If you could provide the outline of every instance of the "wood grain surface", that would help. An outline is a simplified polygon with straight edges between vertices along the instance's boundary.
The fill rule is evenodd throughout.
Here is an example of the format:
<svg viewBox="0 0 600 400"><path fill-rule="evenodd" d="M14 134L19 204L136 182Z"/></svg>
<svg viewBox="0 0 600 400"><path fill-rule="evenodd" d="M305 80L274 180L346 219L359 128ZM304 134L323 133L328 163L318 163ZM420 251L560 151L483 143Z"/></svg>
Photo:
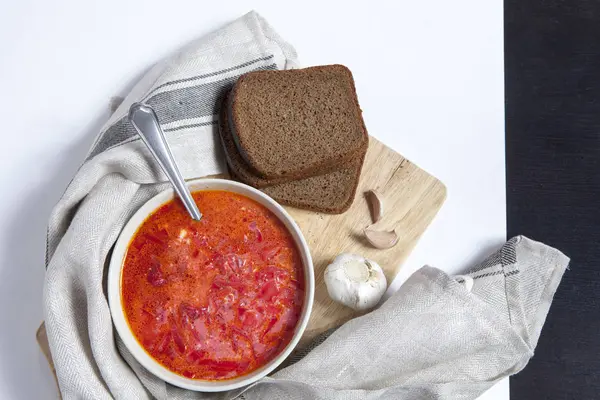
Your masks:
<svg viewBox="0 0 600 400"><path fill-rule="evenodd" d="M329 298L323 279L323 273L328 264L340 253L347 252L359 254L380 264L384 271L389 284L397 274L402 263L410 253L425 230L441 207L446 197L446 188L441 182L371 136L368 150L354 202L348 211L340 215L331 215L285 207L299 225L308 243L313 260L316 280L315 300L309 323L299 347L325 331L338 326L359 314L353 310L334 302ZM375 249L366 242L362 230L372 223L371 216L365 193L374 188L383 196L383 217L375 227L385 230L396 230L399 235L399 242L394 248L383 250Z"/></svg>
<svg viewBox="0 0 600 400"><path fill-rule="evenodd" d="M350 319L360 314L354 310L334 302L329 298L323 279L323 273L328 264L341 252L352 252L378 262L384 270L389 284L395 278L402 263L410 253L442 205L446 197L446 188L441 182L371 136L368 150L354 202L348 211L340 215L323 214L289 207L285 207L298 224L302 231L311 250L314 266L316 285L314 305L309 323L298 348L300 348L325 331L339 326ZM372 247L364 240L363 229L372 223L365 192L374 188L382 195L383 201L384 217L376 224L377 228L388 230L395 229L399 235L399 242L391 249L379 250ZM38 343L49 360L53 372L55 372L48 346L45 328L43 323L37 334Z"/></svg>

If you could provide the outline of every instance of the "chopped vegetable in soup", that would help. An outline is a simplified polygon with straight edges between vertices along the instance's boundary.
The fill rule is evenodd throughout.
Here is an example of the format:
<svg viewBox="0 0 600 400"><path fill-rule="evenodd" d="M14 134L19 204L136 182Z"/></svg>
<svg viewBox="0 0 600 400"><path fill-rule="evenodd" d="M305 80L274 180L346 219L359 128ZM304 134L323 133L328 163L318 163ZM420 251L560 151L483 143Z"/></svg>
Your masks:
<svg viewBox="0 0 600 400"><path fill-rule="evenodd" d="M129 245L122 272L122 295L124 311L130 327L137 340L152 357L173 372L192 379L213 380L230 379L250 372L266 364L285 348L291 339L302 309L304 294L304 280L300 255L289 232L272 212L248 197L225 191L200 191L192 194L204 216L200 221L191 220L180 201L172 201L162 206L145 220Z"/></svg>

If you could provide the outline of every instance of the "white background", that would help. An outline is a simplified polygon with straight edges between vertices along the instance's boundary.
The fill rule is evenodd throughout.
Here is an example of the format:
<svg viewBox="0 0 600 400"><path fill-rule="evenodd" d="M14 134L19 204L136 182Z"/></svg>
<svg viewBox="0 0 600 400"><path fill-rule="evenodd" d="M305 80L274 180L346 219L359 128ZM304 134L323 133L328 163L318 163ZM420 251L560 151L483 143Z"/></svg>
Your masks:
<svg viewBox="0 0 600 400"><path fill-rule="evenodd" d="M3 3L0 18L0 112L2 147L0 164L0 399L56 399L56 388L45 361L36 346L34 333L43 318L41 301L44 272L45 226L51 209L77 169L100 126L107 118L110 97L124 94L150 65L184 44L254 8L266 18L284 38L296 47L303 66L341 62L352 70L369 132L446 183L449 199L404 266L395 287L420 265L428 264L453 272L463 271L505 241L505 217L503 57L503 9L501 1L459 0L389 1L385 2L317 1L286 2L262 1L137 1L23 0ZM507 379L483 396L488 400L508 400Z"/></svg>

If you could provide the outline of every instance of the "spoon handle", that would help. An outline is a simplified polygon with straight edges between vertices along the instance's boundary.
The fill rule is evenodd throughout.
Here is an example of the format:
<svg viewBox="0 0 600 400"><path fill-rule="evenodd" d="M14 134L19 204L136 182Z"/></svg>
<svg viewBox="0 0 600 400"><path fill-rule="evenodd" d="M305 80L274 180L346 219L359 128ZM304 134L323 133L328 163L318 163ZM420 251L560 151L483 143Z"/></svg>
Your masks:
<svg viewBox="0 0 600 400"><path fill-rule="evenodd" d="M129 119L144 142L167 176L191 217L196 220L200 220L202 216L186 185L184 180L175 162L163 132L160 126L155 112L150 106L139 103L135 103L131 105L129 113Z"/></svg>

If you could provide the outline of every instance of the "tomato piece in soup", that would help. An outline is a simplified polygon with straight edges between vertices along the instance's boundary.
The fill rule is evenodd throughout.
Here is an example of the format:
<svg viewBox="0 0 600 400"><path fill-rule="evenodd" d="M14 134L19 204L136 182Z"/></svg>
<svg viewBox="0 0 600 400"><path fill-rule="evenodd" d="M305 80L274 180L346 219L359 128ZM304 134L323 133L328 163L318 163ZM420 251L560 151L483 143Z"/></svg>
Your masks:
<svg viewBox="0 0 600 400"><path fill-rule="evenodd" d="M187 378L206 380L224 380L250 373L276 357L290 342L303 307L304 279L300 255L290 234L278 218L265 207L242 195L224 191L199 191L192 194L204 214L200 221L191 220L180 201L171 201L163 205L146 219L133 237L124 260L122 275L122 296L124 312L132 332L147 353L168 369Z"/></svg>

